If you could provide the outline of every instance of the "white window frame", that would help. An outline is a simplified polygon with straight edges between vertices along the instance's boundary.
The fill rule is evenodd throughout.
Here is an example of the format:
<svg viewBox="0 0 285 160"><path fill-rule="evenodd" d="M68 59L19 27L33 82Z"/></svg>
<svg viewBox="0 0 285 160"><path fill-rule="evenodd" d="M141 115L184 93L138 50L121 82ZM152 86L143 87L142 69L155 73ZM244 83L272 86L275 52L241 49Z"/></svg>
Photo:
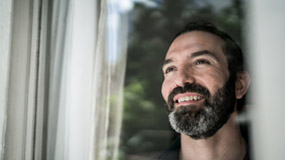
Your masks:
<svg viewBox="0 0 285 160"><path fill-rule="evenodd" d="M42 3L46 3L49 1L43 0L11 0L9 1L1 1L1 10L2 12L2 7L7 9L1 18L1 24L3 17L9 20L3 28L9 31L4 32L10 37L2 40L6 43L5 55L1 54L1 58L5 56L5 70L0 69L4 76L5 83L1 83L1 93L5 95L4 100L1 99L2 109L1 116L4 117L0 122L2 134L1 140L1 145L5 146L1 151L1 159L19 159L32 160L37 152L35 152L35 141L34 136L36 132L35 127L41 119L36 120L36 114L42 110L41 105L36 105L41 103L41 81L42 75L39 75L39 69L45 64L39 63L44 58L42 56L44 52L40 51L40 42L41 34L44 33L45 27L40 30L41 25L46 18L47 14L44 13L46 8L42 8Z"/></svg>

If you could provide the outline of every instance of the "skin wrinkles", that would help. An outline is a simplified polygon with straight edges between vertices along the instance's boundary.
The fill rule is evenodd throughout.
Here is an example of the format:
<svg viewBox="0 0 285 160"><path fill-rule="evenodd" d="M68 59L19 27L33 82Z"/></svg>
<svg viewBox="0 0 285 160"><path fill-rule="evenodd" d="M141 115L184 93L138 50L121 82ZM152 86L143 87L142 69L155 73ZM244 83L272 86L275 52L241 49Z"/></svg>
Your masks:
<svg viewBox="0 0 285 160"><path fill-rule="evenodd" d="M192 83L196 83L203 86L209 90L211 95L214 95L218 88L222 87L228 79L229 75L228 66L226 58L223 51L224 42L218 37L209 33L198 31L193 31L181 35L174 41L170 47L165 59L165 62L163 66L164 77L164 81L162 85L162 94L165 100L167 100L168 96L173 89L178 86L182 86L186 82ZM203 63L198 63L202 60Z"/></svg>

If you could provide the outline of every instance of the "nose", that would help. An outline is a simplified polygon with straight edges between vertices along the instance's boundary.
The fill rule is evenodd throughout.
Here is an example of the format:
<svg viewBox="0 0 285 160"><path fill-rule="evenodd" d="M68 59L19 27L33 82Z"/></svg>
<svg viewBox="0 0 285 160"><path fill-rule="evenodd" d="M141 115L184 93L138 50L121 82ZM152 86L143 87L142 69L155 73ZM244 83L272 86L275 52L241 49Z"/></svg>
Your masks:
<svg viewBox="0 0 285 160"><path fill-rule="evenodd" d="M192 70L188 68L182 68L184 69L179 69L181 70L177 71L178 73L176 78L175 79L176 86L184 86L185 83L190 83L190 84L195 82L194 74Z"/></svg>

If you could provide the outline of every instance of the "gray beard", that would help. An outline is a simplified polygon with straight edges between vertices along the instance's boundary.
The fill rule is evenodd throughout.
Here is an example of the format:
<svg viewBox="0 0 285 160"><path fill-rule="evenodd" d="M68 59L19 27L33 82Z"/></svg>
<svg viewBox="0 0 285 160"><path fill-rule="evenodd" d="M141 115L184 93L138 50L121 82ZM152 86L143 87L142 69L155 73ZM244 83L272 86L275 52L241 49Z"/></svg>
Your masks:
<svg viewBox="0 0 285 160"><path fill-rule="evenodd" d="M184 115L182 116L188 116L182 120L184 121L182 123L180 119L178 114L174 111L169 114L169 120L172 128L178 133L182 133L191 137L195 139L199 139L208 137L212 135L211 132L216 132L217 128L215 128L217 123L219 119L219 117L214 113L213 108L206 106L200 111L198 111L200 115L198 117L194 118L191 114L192 113L188 113L188 115ZM188 106L181 106L185 112L185 107L190 107Z"/></svg>
<svg viewBox="0 0 285 160"><path fill-rule="evenodd" d="M199 106L192 105L184 106L180 106L175 109L171 110L169 114L169 119L171 126L176 132L185 134L189 136L194 139L199 139L211 137L213 135L227 122L231 114L234 110L235 105L236 101L235 95L234 88L229 80L224 87L220 88L214 96L209 99L205 99L205 105Z"/></svg>

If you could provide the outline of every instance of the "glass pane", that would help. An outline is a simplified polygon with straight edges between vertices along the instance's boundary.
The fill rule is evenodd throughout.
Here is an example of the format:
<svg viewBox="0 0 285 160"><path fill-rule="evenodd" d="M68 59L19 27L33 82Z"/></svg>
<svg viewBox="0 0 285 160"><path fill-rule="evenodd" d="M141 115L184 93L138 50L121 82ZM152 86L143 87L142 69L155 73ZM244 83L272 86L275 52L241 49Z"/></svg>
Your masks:
<svg viewBox="0 0 285 160"><path fill-rule="evenodd" d="M121 136L120 159L129 160L135 160L152 159L158 156L168 148L170 144L177 135L172 130L169 125L166 106L160 92L163 79L163 75L161 69L165 54L172 39L180 28L186 24L191 16L196 15L210 19L221 28L231 35L234 39L241 43L241 27L243 20L243 0L237 0L227 1L217 0L213 1L207 0L163 0L143 1L135 0L134 7L129 17L130 25L128 51L127 63L124 94L124 105L123 124Z"/></svg>

